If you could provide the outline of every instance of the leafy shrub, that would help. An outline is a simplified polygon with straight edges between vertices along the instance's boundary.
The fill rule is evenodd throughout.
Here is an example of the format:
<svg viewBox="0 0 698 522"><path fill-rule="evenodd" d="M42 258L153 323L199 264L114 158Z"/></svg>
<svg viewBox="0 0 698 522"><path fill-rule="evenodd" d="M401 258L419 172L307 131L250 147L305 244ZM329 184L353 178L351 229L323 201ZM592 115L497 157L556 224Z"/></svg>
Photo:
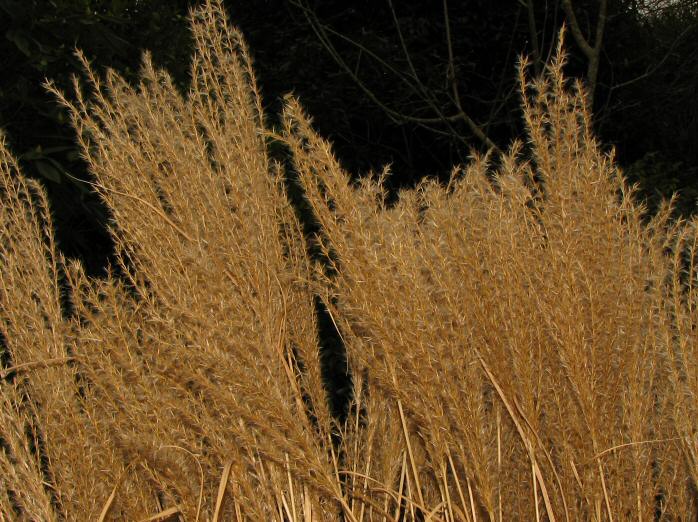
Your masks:
<svg viewBox="0 0 698 522"><path fill-rule="evenodd" d="M0 145L0 311L8 364L0 384L0 511L4 518L26 520L179 518L194 520L549 520L690 519L696 517L698 368L696 361L696 222L670 222L671 205L666 203L648 224L610 156L603 155L591 132L582 91L564 85L562 50L544 78L529 82L521 66L522 104L528 131L526 150L516 142L493 173L486 157L476 157L444 186L426 181L388 206L381 179L352 184L295 100L287 99L283 130L266 130L249 56L240 35L228 25L219 1L211 0L191 15L195 46L190 94L181 97L168 75L154 69L146 55L139 87L132 87L112 71L102 80L84 62L92 94L73 103L53 89L70 111L98 192L110 210L118 265L107 279L91 278L57 254L47 202L40 185L23 177L3 141ZM341 332L354 382L353 406L345 424L331 417L321 369L313 302L320 295ZM321 228L315 240L333 265L329 270L309 258L306 239L285 191L283 170L268 159L268 136L284 141L293 155L300 185Z"/></svg>

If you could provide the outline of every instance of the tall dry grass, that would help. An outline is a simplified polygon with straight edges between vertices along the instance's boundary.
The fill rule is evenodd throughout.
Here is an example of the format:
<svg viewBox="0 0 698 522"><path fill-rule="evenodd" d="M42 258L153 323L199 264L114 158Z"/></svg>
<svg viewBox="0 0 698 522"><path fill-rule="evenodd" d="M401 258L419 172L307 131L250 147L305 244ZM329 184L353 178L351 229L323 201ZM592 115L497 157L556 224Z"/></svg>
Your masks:
<svg viewBox="0 0 698 522"><path fill-rule="evenodd" d="M4 142L0 142L0 326L9 363L0 380L0 517L5 520L460 520L695 520L698 477L698 367L696 355L698 223L672 221L670 203L648 220L614 163L595 141L581 88L564 83L562 50L544 77L531 82L521 66L522 105L529 135L494 164L484 156L455 171L447 187L428 181L388 205L381 178L352 183L296 101L289 99L278 132L267 129L249 55L240 35L228 25L219 0L211 0L191 15L196 44L190 93L180 96L167 74L154 69L146 55L140 86L130 86L112 70L101 77L84 61L90 92L70 98L51 88L71 114L97 190L110 209L119 266L105 279L92 279L59 255L53 236L49 206L41 186L23 176ZM353 407L345 424L332 419L323 382L313 300L320 295L342 334L354 383ZM269 136L288 144L301 186L322 232L316 237L331 266L311 262L302 229L286 195L283 170L271 160L266 147Z"/></svg>

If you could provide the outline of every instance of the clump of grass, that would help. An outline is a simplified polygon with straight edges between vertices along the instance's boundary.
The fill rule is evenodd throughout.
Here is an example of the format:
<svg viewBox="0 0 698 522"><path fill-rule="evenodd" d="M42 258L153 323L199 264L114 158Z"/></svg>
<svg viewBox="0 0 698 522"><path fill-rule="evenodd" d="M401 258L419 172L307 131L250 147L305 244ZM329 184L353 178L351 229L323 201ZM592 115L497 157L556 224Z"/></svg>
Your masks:
<svg viewBox="0 0 698 522"><path fill-rule="evenodd" d="M196 42L190 94L182 98L166 74L155 70L146 55L140 86L132 87L111 70L101 80L84 61L92 98L84 97L77 82L75 103L52 89L70 111L97 190L112 211L112 227L122 278L88 279L77 264L68 266L56 255L43 193L16 173L4 168L3 241L2 301L7 347L14 365L70 356L72 363L48 370L35 370L19 383L39 422L45 456L46 494L56 496L48 505L72 519L97 519L104 508L112 518L134 520L170 509L188 519L246 517L257 520L281 518L283 513L306 513L331 520L326 498L341 497L336 479L330 437L333 428L321 376L305 246L298 222L284 195L281 178L267 158L260 101L247 52L239 34L228 27L219 3L213 2L193 14L192 25ZM66 277L73 317L63 320L60 307L60 277ZM5 513L29 514L21 497L4 504ZM21 479L6 490L17 491L23 488Z"/></svg>
<svg viewBox="0 0 698 522"><path fill-rule="evenodd" d="M355 188L294 100L287 103L285 135L293 152L302 185L322 229L321 243L328 259L335 260L331 276L319 271L329 305L344 337L353 374L368 380L368 396L357 395L357 408L366 408L366 425L392 423L384 429L404 436L398 445L369 444L352 453L353 467L367 475L372 471L380 484L406 492L409 508L429 512L435 507L446 520L613 520L679 516L689 520L695 510L695 495L687 489L687 469L676 451L682 445L694 466L695 397L693 339L696 267L690 265L687 292L679 281L679 244L689 228L669 223L670 204L646 224L644 212L612 160L594 140L582 88L564 84L564 56L560 48L545 77L530 82L521 64L522 105L528 132L526 147L516 142L494 169L485 157L474 157L471 164L454 172L448 187L427 180L416 189L403 192L395 205L387 205L382 181L366 179ZM402 468L376 465L404 461ZM666 423L667 407L676 420Z"/></svg>
<svg viewBox="0 0 698 522"><path fill-rule="evenodd" d="M295 100L287 100L282 131L267 129L249 55L240 35L228 25L219 0L210 0L191 14L196 47L190 91L182 97L166 73L155 70L146 54L139 86L131 86L111 70L102 78L83 60L91 94L85 95L77 81L75 100L50 87L71 113L96 189L110 209L118 267L104 279L91 278L57 253L46 196L40 186L24 177L0 140L0 325L9 362L0 379L0 515L7 520L165 520L489 520L688 520L696 517L698 370L695 359L697 222L672 222L670 202L649 220L612 160L594 140L582 88L564 83L562 49L544 77L530 81L521 65L522 105L529 135L493 165L486 155L455 171L447 187L428 180L389 206L381 179L352 184ZM342 426L331 416L322 376L313 302L320 295L343 337L355 388L351 413ZM316 238L332 269L311 262L302 229L285 193L282 168L271 161L265 145L270 134L289 145L300 184L322 231Z"/></svg>

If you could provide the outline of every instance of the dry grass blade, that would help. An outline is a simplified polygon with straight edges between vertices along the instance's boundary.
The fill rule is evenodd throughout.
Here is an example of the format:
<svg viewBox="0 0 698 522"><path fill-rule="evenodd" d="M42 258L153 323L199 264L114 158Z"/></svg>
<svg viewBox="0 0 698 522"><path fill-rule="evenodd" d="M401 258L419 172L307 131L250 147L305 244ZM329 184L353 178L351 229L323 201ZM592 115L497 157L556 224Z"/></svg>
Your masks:
<svg viewBox="0 0 698 522"><path fill-rule="evenodd" d="M175 506L164 510L158 513L141 520L140 522L163 522L172 519L181 513L181 509L179 506Z"/></svg>
<svg viewBox="0 0 698 522"><path fill-rule="evenodd" d="M225 466L222 473L218 490L214 512L212 520L214 522L218 522L221 511L221 508L224 500L229 479L232 467L232 462L228 462Z"/></svg>

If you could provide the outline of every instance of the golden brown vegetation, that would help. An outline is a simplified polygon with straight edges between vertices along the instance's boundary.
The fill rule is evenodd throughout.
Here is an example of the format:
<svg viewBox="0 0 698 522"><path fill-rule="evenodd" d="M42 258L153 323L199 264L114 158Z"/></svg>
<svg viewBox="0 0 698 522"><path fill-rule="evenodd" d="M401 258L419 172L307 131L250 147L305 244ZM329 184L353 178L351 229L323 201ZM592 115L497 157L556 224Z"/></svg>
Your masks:
<svg viewBox="0 0 698 522"><path fill-rule="evenodd" d="M672 222L670 204L648 220L614 164L593 139L581 89L564 85L562 52L543 78L529 83L521 66L522 104L529 134L526 147L516 143L494 168L485 156L454 172L448 187L427 181L387 206L381 179L352 184L295 100L288 100L280 132L267 131L247 51L239 34L228 26L219 1L212 0L191 16L196 45L190 93L185 97L145 57L141 84L135 89L111 71L101 80L85 62L92 97L60 98L70 110L98 192L111 210L119 267L106 279L88 279L78 263L66 263L55 246L47 201L41 186L23 177L4 143L0 141L0 325L9 362L0 382L0 517L6 520L422 520L695 520L698 477L697 267L698 223ZM342 426L331 416L322 377L313 302L320 294L343 336L355 390L352 413ZM332 271L309 260L301 227L285 193L282 169L270 159L265 145L270 135L288 144L300 183L322 231L317 240L334 264Z"/></svg>

